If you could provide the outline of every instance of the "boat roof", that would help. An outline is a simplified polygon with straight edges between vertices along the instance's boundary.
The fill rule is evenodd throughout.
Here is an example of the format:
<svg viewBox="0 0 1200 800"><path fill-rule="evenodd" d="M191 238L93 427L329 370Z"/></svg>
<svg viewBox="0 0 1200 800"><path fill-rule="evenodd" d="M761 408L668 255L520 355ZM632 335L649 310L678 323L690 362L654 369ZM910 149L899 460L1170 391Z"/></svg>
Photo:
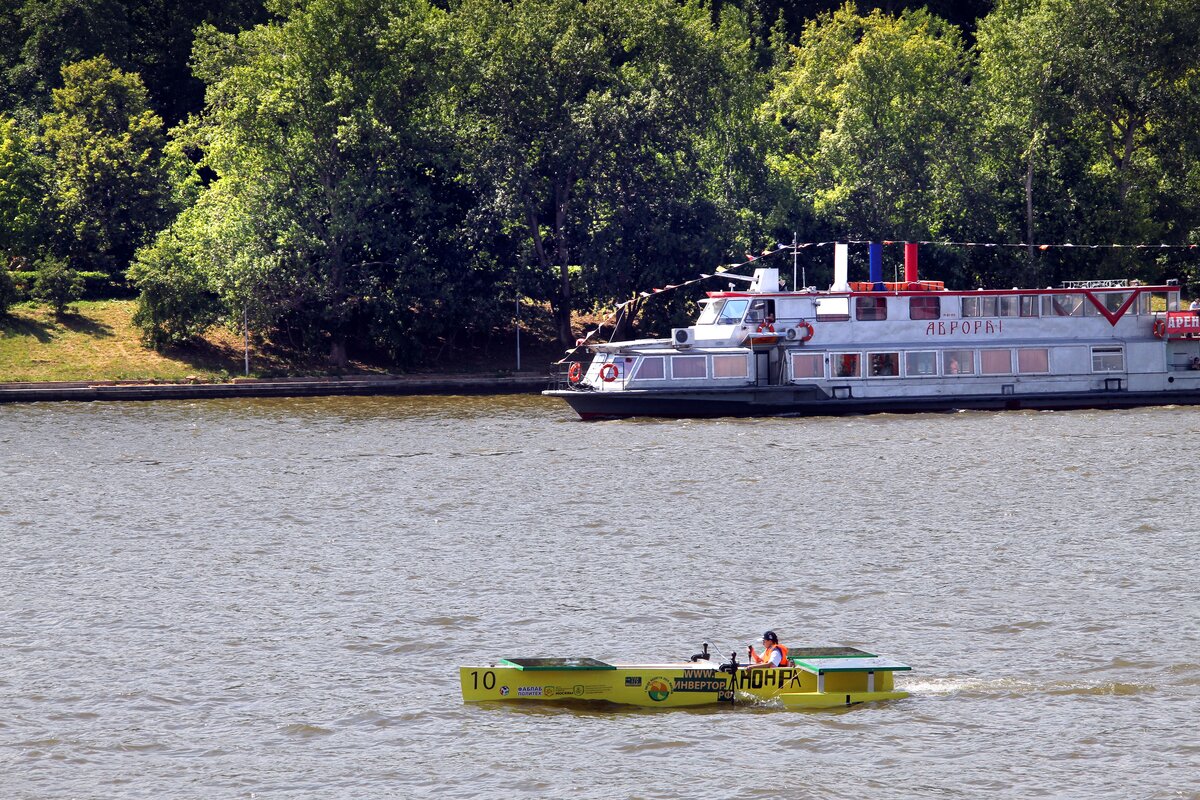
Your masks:
<svg viewBox="0 0 1200 800"><path fill-rule="evenodd" d="M882 289L864 288L845 291L821 290L762 292L746 290L727 290L706 292L707 297L713 299L736 298L779 298L889 296L964 296L1057 295L1096 292L1121 292L1126 291L1153 292L1178 292L1182 287L1174 284L1160 285L1130 284L1119 286L1020 288L1000 289L912 289L888 288Z"/></svg>
<svg viewBox="0 0 1200 800"><path fill-rule="evenodd" d="M875 656L869 657L822 657L800 658L792 656L795 666L815 674L832 673L860 672L910 671L911 667L900 662L884 657Z"/></svg>

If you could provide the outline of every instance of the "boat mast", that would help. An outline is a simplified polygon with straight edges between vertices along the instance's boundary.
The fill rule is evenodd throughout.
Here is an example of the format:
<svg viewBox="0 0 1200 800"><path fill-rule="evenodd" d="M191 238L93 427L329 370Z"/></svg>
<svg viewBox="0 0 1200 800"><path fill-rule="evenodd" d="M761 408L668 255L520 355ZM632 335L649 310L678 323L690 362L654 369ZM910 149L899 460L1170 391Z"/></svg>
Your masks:
<svg viewBox="0 0 1200 800"><path fill-rule="evenodd" d="M794 231L793 238L793 278L792 291L800 291L802 286L805 288L807 287L806 275L802 275L803 283L797 283L798 249L798 232Z"/></svg>

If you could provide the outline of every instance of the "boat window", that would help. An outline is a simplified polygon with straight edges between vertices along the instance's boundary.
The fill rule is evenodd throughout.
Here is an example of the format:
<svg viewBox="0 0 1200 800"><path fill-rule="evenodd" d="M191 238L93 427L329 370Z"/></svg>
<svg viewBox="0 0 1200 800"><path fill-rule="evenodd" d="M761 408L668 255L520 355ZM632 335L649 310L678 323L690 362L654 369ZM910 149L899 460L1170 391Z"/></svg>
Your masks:
<svg viewBox="0 0 1200 800"><path fill-rule="evenodd" d="M1128 299L1132 293L1128 291L1121 292L1111 292L1097 293L1097 297L1105 308L1110 312L1117 312Z"/></svg>
<svg viewBox="0 0 1200 800"><path fill-rule="evenodd" d="M998 298L998 315L1002 317L1013 317L1020 316L1020 296L1014 295L1005 295Z"/></svg>
<svg viewBox="0 0 1200 800"><path fill-rule="evenodd" d="M887 319L886 297L858 297L856 304L856 315L858 320L863 321L878 321Z"/></svg>
<svg viewBox="0 0 1200 800"><path fill-rule="evenodd" d="M739 324L746 311L749 301L744 299L733 299L725 301L719 313L716 324L722 325Z"/></svg>
<svg viewBox="0 0 1200 800"><path fill-rule="evenodd" d="M1123 347L1092 347L1092 372L1124 372L1124 360Z"/></svg>
<svg viewBox="0 0 1200 800"><path fill-rule="evenodd" d="M660 357L645 357L642 360L635 374L635 379L663 379L665 376L665 367L664 358Z"/></svg>
<svg viewBox="0 0 1200 800"><path fill-rule="evenodd" d="M696 322L697 325L707 325L714 324L718 317L719 312L724 304L724 300L715 299L713 300L701 300L702 310L700 315Z"/></svg>
<svg viewBox="0 0 1200 800"><path fill-rule="evenodd" d="M942 355L943 375L969 375L975 373L974 362L974 350L945 350Z"/></svg>
<svg viewBox="0 0 1200 800"><path fill-rule="evenodd" d="M832 355L832 377L839 378L857 378L861 377L860 354L856 353L839 353Z"/></svg>
<svg viewBox="0 0 1200 800"><path fill-rule="evenodd" d="M936 297L919 296L921 297L910 297L910 319L915 320L935 320L940 318L940 298Z"/></svg>
<svg viewBox="0 0 1200 800"><path fill-rule="evenodd" d="M1020 295L1020 317L1035 317L1039 316L1038 307L1039 309L1038 296L1034 295Z"/></svg>
<svg viewBox="0 0 1200 800"><path fill-rule="evenodd" d="M1171 293L1165 292L1143 292L1142 297L1144 305L1141 313L1145 314L1156 313L1161 313L1172 309L1172 297ZM1174 297L1178 297L1177 293Z"/></svg>
<svg viewBox="0 0 1200 800"><path fill-rule="evenodd" d="M824 298L816 301L816 316L819 321L845 321L849 319L849 298L839 297L835 298Z"/></svg>
<svg viewBox="0 0 1200 800"><path fill-rule="evenodd" d="M993 375L1012 374L1012 357L1011 350L1005 349L998 349L994 350L980 350L980 373Z"/></svg>
<svg viewBox="0 0 1200 800"><path fill-rule="evenodd" d="M1036 373L1049 373L1048 358L1048 350L1044 348L1019 348L1017 353L1018 372L1023 374Z"/></svg>
<svg viewBox="0 0 1200 800"><path fill-rule="evenodd" d="M916 377L933 376L937 374L936 351L911 351L905 353L905 371L907 376Z"/></svg>
<svg viewBox="0 0 1200 800"><path fill-rule="evenodd" d="M821 354L792 354L792 379L808 379L815 378L819 379L824 377L824 361Z"/></svg>
<svg viewBox="0 0 1200 800"><path fill-rule="evenodd" d="M748 358L743 355L716 355L712 356L713 364L713 378L746 378L748 374Z"/></svg>
<svg viewBox="0 0 1200 800"><path fill-rule="evenodd" d="M707 378L707 358L703 356L673 356L671 360L672 377L676 379L685 378Z"/></svg>
<svg viewBox="0 0 1200 800"><path fill-rule="evenodd" d="M962 297L962 317L967 318L990 317L997 316L998 298L993 296Z"/></svg>
<svg viewBox="0 0 1200 800"><path fill-rule="evenodd" d="M754 324L766 322L773 323L775 319L774 306L774 300L759 299L752 302L746 315L745 322L749 324Z"/></svg>
<svg viewBox="0 0 1200 800"><path fill-rule="evenodd" d="M899 353L895 352L888 352L886 353L870 353L868 360L868 373L870 377L895 377L899 375Z"/></svg>
<svg viewBox="0 0 1200 800"><path fill-rule="evenodd" d="M1058 294L1043 297L1042 308L1042 316L1085 316L1084 305L1087 299L1081 294Z"/></svg>

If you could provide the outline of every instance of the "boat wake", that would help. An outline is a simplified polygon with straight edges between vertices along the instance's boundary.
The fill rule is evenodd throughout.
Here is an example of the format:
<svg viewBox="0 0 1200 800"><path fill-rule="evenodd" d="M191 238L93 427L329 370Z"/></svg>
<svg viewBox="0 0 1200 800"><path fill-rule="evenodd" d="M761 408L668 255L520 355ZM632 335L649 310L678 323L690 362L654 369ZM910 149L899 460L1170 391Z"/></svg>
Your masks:
<svg viewBox="0 0 1200 800"><path fill-rule="evenodd" d="M1015 678L981 679L966 678L962 679L947 678L941 679L906 681L900 688L911 693L914 697L1011 696L1027 697L1032 694L1040 694L1064 696L1127 696L1149 694L1159 691L1156 685L1108 681L1058 681L1044 682L1024 680Z"/></svg>

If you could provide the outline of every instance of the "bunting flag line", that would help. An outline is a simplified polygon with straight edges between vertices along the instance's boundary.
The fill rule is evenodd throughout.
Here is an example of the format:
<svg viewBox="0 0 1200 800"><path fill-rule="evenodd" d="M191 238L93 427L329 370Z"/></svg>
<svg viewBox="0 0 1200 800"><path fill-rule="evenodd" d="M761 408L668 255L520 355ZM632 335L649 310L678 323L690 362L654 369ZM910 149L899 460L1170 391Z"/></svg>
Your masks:
<svg viewBox="0 0 1200 800"><path fill-rule="evenodd" d="M1169 249L1192 250L1200 249L1200 244L1170 244L1162 243L1152 244L1148 243L1126 244L1113 243L1104 244L1046 243L1037 244L1017 243L975 242L940 240L917 240L915 244L964 247L1005 248L1027 248L1032 247L1042 251L1053 249L1131 249L1140 250L1151 249L1158 250ZM880 240L880 244L887 245L910 243L903 240ZM846 243L855 245L872 244L869 240L846 240Z"/></svg>
<svg viewBox="0 0 1200 800"><path fill-rule="evenodd" d="M616 326L619 322L621 314L625 313L630 305L640 300L653 297L673 290L690 286L721 275L759 260L783 252L791 252L793 245L776 244L774 248L764 248L760 255L756 256L749 252L744 253L746 260L741 262L718 265L712 273L702 273L697 277L678 284L670 284L647 291L636 292L634 297L614 306L612 310L596 328L586 332L584 336L576 340L575 347L567 351L563 358L556 363L561 364L571 359L574 354L600 333L603 327L610 324ZM818 243L806 243L798 247L813 246ZM827 242L820 245L833 244L833 242Z"/></svg>

